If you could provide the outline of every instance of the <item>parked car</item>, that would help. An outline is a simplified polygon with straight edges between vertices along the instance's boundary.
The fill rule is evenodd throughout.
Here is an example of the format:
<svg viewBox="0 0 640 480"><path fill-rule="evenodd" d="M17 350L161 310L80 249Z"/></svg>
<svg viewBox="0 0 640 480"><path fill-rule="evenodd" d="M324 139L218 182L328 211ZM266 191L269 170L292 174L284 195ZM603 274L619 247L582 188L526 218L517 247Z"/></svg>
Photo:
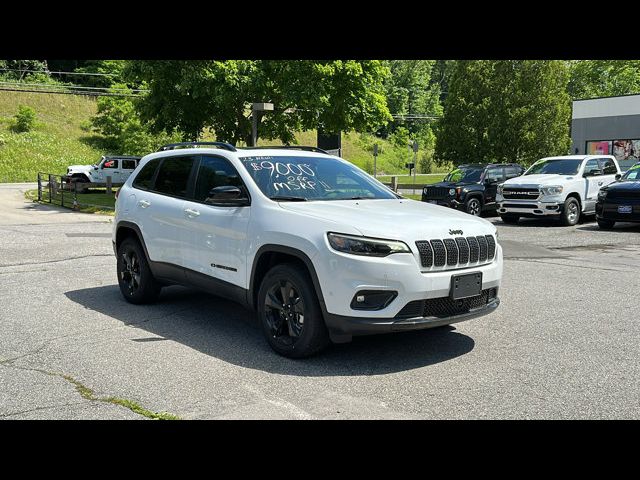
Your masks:
<svg viewBox="0 0 640 480"><path fill-rule="evenodd" d="M559 218L563 225L576 225L582 215L594 214L599 189L613 182L621 173L617 160L613 156L597 155L574 155L572 156L547 157L536 162L520 177L509 180L498 186L498 212L504 222L514 224L518 222L520 217L546 217Z"/></svg>
<svg viewBox="0 0 640 480"><path fill-rule="evenodd" d="M601 188L597 198L596 209L596 217L599 227L603 229L612 229L616 222L640 222L640 161L631 167L619 180Z"/></svg>
<svg viewBox="0 0 640 480"><path fill-rule="evenodd" d="M485 220L420 202L404 199L351 163L313 147L237 148L224 142L179 144L163 147L163 151L145 156L136 172L127 180L117 196L112 240L117 259L117 276L121 293L128 302L139 304L154 301L164 285L185 284L236 301L256 312L267 341L276 352L292 358L315 354L331 342L347 342L355 335L412 330L446 325L491 313L498 307L503 261L495 225Z"/></svg>
<svg viewBox="0 0 640 480"><path fill-rule="evenodd" d="M484 211L496 209L496 201L497 185L506 180L520 176L525 170L522 166L515 164L468 164L460 166L448 174L442 182L427 186L423 189L421 201L454 208L478 217Z"/></svg>
<svg viewBox="0 0 640 480"><path fill-rule="evenodd" d="M136 168L141 157L131 156L124 156L106 155L101 157L100 161L96 164L92 165L72 165L67 168L66 182L70 185L77 183L74 187L81 192L93 186L105 186L107 179L110 175L113 187L122 185Z"/></svg>

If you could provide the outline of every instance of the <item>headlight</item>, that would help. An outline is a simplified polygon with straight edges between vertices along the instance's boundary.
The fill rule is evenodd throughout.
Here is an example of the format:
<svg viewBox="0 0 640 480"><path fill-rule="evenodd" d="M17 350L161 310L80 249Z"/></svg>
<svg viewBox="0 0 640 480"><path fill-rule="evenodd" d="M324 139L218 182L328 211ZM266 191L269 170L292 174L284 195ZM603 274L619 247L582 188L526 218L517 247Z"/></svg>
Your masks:
<svg viewBox="0 0 640 480"><path fill-rule="evenodd" d="M607 191L605 190L600 190L598 194L598 201L603 201L605 200L607 195Z"/></svg>
<svg viewBox="0 0 640 480"><path fill-rule="evenodd" d="M503 191L504 184L499 184L497 187L497 192L498 194L502 195Z"/></svg>
<svg viewBox="0 0 640 480"><path fill-rule="evenodd" d="M543 195L554 195L561 194L563 191L563 186L547 186L545 187L541 187L541 191Z"/></svg>
<svg viewBox="0 0 640 480"><path fill-rule="evenodd" d="M332 233L327 233L329 243L334 250L355 255L360 255L380 257L384 257L394 253L411 253L411 251L405 243L400 241L378 239L340 234Z"/></svg>
<svg viewBox="0 0 640 480"><path fill-rule="evenodd" d="M452 189L449 189L449 196L454 196L456 194L456 190L454 188L450 188Z"/></svg>

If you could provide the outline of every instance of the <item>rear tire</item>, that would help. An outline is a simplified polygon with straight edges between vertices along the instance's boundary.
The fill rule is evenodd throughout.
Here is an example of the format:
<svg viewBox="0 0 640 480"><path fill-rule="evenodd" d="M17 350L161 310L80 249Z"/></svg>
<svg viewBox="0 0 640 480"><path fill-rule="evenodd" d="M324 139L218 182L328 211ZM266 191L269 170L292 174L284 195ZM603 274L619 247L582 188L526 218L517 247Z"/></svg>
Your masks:
<svg viewBox="0 0 640 480"><path fill-rule="evenodd" d="M599 228L605 230L612 230L616 222L614 221L603 219L597 219L597 221Z"/></svg>
<svg viewBox="0 0 640 480"><path fill-rule="evenodd" d="M575 225L579 222L580 218L580 205L577 199L573 197L570 197L565 200L563 212L561 216L561 221L562 225L567 226L571 226Z"/></svg>
<svg viewBox="0 0 640 480"><path fill-rule="evenodd" d="M258 293L257 304L258 316L265 336L270 346L280 355L291 358L301 358L310 356L319 352L330 344L330 340L316 293L308 273L302 268L293 264L281 264L273 267L265 276L262 282Z"/></svg>
<svg viewBox="0 0 640 480"><path fill-rule="evenodd" d="M503 214L501 215L500 216L502 221L507 224L517 224L519 220L520 217L518 215L508 214Z"/></svg>
<svg viewBox="0 0 640 480"><path fill-rule="evenodd" d="M121 293L128 302L135 304L144 304L156 301L162 287L155 279L149 267L148 261L143 249L138 241L132 238L126 238L121 244L118 249L117 258L117 269L118 281Z"/></svg>

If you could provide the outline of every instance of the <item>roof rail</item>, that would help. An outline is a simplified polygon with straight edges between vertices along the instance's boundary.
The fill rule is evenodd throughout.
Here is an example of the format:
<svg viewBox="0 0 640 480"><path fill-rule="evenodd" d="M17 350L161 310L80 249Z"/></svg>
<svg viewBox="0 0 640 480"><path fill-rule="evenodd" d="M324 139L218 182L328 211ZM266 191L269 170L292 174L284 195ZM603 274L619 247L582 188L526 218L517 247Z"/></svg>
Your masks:
<svg viewBox="0 0 640 480"><path fill-rule="evenodd" d="M230 151L235 152L237 151L236 147L228 143L220 142L181 142L165 145L160 147L158 151L162 151L171 150L182 147L190 147L194 148L201 145L210 146L214 146Z"/></svg>
<svg viewBox="0 0 640 480"><path fill-rule="evenodd" d="M317 147L309 146L305 146L293 145L291 146L288 145L284 146L271 146L249 147L240 147L243 149L294 149L313 152L322 153L327 155L331 155L326 151Z"/></svg>

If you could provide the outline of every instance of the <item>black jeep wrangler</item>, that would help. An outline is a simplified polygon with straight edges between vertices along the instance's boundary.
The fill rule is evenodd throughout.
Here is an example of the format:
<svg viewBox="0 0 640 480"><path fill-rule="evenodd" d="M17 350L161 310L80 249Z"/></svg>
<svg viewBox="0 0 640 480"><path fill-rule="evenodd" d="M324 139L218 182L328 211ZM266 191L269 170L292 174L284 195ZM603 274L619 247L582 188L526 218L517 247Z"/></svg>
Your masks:
<svg viewBox="0 0 640 480"><path fill-rule="evenodd" d="M422 201L450 207L462 210L472 215L479 216L481 212L497 208L495 202L498 184L508 179L520 176L526 169L517 164L465 164L458 167L447 175L442 182L427 186L423 189Z"/></svg>

